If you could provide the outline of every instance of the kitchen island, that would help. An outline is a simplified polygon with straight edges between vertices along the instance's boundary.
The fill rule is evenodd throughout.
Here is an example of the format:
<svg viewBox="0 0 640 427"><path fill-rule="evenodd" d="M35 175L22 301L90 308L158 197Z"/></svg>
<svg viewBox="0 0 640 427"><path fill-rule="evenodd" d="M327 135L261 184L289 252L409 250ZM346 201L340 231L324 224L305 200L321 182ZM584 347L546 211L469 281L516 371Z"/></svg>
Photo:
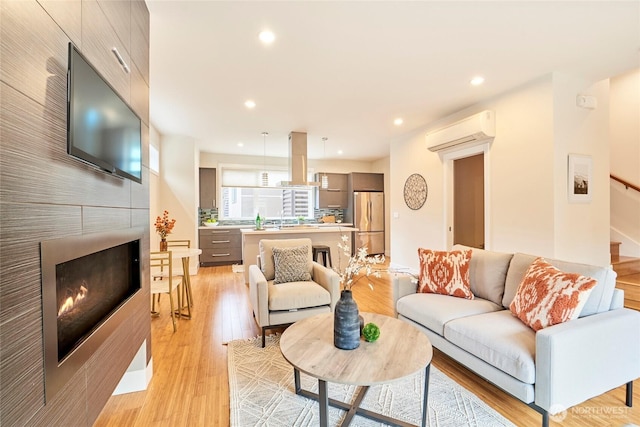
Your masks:
<svg viewBox="0 0 640 427"><path fill-rule="evenodd" d="M313 245L325 245L330 247L332 265L334 268L345 267L348 262L348 258L338 246L342 239L342 235L346 235L349 239L347 243L350 247L354 232L359 230L353 227L337 226L324 226L302 225L300 226L278 228L266 228L263 230L257 230L253 228L249 228L241 229L242 237L242 252L244 268L245 282L248 283L249 271L249 266L256 263L257 256L259 255L259 241L263 239L283 239L306 238L311 239Z"/></svg>

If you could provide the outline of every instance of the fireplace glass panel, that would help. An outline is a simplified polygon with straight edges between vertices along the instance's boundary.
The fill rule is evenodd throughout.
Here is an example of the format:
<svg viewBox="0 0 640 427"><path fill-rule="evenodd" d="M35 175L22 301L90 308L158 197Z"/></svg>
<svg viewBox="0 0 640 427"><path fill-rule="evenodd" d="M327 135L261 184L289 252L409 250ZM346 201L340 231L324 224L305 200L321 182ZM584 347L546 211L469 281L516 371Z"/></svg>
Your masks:
<svg viewBox="0 0 640 427"><path fill-rule="evenodd" d="M91 254L56 265L57 326L58 340L58 361L62 361L98 324L140 288L140 278L138 262L138 240Z"/></svg>

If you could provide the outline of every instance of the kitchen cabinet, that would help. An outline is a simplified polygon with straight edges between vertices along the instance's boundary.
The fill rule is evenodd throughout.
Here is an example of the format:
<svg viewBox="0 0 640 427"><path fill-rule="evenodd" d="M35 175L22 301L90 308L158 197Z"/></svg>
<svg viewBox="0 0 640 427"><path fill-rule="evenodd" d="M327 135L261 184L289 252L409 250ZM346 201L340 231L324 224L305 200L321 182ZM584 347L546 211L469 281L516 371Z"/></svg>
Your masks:
<svg viewBox="0 0 640 427"><path fill-rule="evenodd" d="M214 227L199 230L199 247L202 251L200 258L200 266L208 266L238 264L242 263L242 236L239 228L227 229Z"/></svg>
<svg viewBox="0 0 640 427"><path fill-rule="evenodd" d="M348 204L348 174L330 173L317 173L315 176L315 181L321 182L323 175L326 175L328 180L328 188L318 187L315 192L316 200L315 208L322 209L346 209Z"/></svg>
<svg viewBox="0 0 640 427"><path fill-rule="evenodd" d="M362 173L354 172L349 175L349 192L362 191L367 191L384 192L384 174L380 173Z"/></svg>
<svg viewBox="0 0 640 427"><path fill-rule="evenodd" d="M199 205L201 209L212 209L216 207L216 168L199 168Z"/></svg>

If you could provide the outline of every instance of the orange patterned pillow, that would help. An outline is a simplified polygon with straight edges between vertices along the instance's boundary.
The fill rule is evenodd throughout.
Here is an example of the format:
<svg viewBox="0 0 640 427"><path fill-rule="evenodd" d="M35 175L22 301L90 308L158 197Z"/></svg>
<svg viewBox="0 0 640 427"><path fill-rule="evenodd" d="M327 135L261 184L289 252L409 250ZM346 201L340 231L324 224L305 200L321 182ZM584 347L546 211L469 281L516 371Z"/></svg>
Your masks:
<svg viewBox="0 0 640 427"><path fill-rule="evenodd" d="M471 250L437 251L419 248L418 252L420 263L420 268L418 288L418 292L429 293L435 293L470 299L475 298L470 288L469 269L472 251Z"/></svg>
<svg viewBox="0 0 640 427"><path fill-rule="evenodd" d="M522 281L519 286L514 299L510 305L510 311L527 325L537 331L543 328L578 318L580 313L597 281L593 278L582 276L576 273L565 273L550 264L542 258L537 258L528 269Z"/></svg>

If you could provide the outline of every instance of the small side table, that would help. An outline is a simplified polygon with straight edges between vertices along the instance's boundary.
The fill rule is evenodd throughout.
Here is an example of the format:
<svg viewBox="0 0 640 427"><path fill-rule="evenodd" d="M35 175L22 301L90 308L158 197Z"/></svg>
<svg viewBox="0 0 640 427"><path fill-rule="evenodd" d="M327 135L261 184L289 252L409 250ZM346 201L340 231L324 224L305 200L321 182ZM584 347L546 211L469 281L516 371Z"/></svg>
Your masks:
<svg viewBox="0 0 640 427"><path fill-rule="evenodd" d="M426 426L428 415L428 392L430 365L433 353L431 343L425 334L415 327L405 322L391 317L370 313L361 313L366 323L372 322L379 326L381 331L380 337L376 342L368 343L363 340L358 348L353 350L340 350L333 345L333 313L325 313L298 321L285 330L280 340L280 348L284 358L294 367L295 393L319 401L320 411L320 426L328 426L328 409L329 405L348 411L342 425L347 426L356 414L391 425L402 426L412 426L408 423L358 407L371 385L391 382L425 369L425 378L422 407L423 413L421 426ZM357 385L361 388L353 404L337 401L328 397L327 390L327 382ZM318 379L319 390L318 394L302 389L300 383L300 371Z"/></svg>

